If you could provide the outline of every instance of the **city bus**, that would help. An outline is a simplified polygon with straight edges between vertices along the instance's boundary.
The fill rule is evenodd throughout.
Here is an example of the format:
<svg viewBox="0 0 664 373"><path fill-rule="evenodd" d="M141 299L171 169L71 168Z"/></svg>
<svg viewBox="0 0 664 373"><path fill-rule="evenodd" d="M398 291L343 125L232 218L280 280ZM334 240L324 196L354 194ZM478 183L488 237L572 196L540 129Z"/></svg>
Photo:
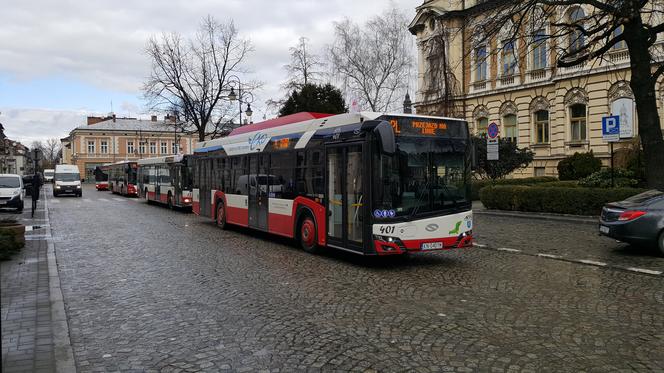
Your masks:
<svg viewBox="0 0 664 373"><path fill-rule="evenodd" d="M121 161L108 165L108 187L112 193L128 196L138 196L137 181L137 163L132 161Z"/></svg>
<svg viewBox="0 0 664 373"><path fill-rule="evenodd" d="M472 146L467 122L460 119L404 114L386 114L363 112L329 116L296 114L240 127L226 137L198 143L192 161L194 177L193 210L198 215L214 219L219 227L224 228L230 224L247 227L295 239L306 252L316 253L331 247L365 255L388 255L468 247L472 245L472 220L470 181Z"/></svg>
<svg viewBox="0 0 664 373"><path fill-rule="evenodd" d="M184 155L168 156L143 159L138 161L138 185L141 196L149 202L158 202L166 205L171 209L175 207L182 208L191 207L192 202L191 181L191 172L187 164L188 156Z"/></svg>
<svg viewBox="0 0 664 373"><path fill-rule="evenodd" d="M96 166L94 171L95 181L95 186L98 191L104 191L109 190L109 185L108 181L109 175L109 169L108 165Z"/></svg>

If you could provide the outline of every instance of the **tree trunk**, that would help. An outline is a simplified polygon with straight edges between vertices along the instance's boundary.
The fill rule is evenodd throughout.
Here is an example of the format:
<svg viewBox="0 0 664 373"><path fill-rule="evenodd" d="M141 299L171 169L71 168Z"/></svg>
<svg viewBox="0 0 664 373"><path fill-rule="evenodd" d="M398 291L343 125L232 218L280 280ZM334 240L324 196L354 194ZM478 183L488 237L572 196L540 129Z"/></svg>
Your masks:
<svg viewBox="0 0 664 373"><path fill-rule="evenodd" d="M658 114L655 87L656 81L652 74L651 58L649 50L648 36L644 29L639 15L634 22L625 25L625 38L629 50L631 63L631 79L630 83L634 96L638 119L638 128L644 155L646 179L648 187L664 190L664 141L660 124L660 119Z"/></svg>

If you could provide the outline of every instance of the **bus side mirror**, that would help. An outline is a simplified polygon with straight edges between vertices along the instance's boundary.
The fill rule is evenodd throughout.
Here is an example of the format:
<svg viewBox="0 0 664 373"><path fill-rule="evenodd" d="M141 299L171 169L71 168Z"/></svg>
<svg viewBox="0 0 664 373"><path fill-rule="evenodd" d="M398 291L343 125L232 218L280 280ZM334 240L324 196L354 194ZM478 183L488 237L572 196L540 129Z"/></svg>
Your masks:
<svg viewBox="0 0 664 373"><path fill-rule="evenodd" d="M382 153L389 155L395 154L396 150L396 142L393 127L386 121L381 121L373 120L371 121L364 121L361 128L365 131L372 131L378 140L379 145Z"/></svg>

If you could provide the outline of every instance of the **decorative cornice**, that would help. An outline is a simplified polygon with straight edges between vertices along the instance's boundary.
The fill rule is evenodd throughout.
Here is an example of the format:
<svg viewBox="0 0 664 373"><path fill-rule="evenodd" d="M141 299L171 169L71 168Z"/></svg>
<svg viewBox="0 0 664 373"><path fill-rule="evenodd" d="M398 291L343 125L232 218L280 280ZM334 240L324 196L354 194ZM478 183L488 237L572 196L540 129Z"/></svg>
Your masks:
<svg viewBox="0 0 664 373"><path fill-rule="evenodd" d="M510 115L517 115L518 109L516 105L513 101L507 101L501 105L500 112L501 116Z"/></svg>
<svg viewBox="0 0 664 373"><path fill-rule="evenodd" d="M564 99L564 105L568 106L576 104L584 104L584 105L588 103L588 97L586 91L578 87L574 87L567 92Z"/></svg>
<svg viewBox="0 0 664 373"><path fill-rule="evenodd" d="M484 117L488 118L490 114L488 109L483 105L477 105L473 111L473 118L476 120L480 118L484 118Z"/></svg>
<svg viewBox="0 0 664 373"><path fill-rule="evenodd" d="M610 102L614 101L620 98L635 98L628 82L623 80L615 83L609 88L608 93L608 97Z"/></svg>
<svg viewBox="0 0 664 373"><path fill-rule="evenodd" d="M538 96L531 102L530 107L529 109L531 113L534 113L541 110L545 110L548 111L550 107L550 103L549 102L546 98L542 96Z"/></svg>

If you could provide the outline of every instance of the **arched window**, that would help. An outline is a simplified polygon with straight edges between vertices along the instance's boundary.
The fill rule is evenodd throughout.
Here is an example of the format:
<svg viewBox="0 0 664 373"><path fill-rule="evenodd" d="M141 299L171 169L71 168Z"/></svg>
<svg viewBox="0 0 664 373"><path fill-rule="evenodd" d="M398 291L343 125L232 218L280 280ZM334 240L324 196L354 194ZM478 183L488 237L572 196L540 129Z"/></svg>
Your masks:
<svg viewBox="0 0 664 373"><path fill-rule="evenodd" d="M535 140L536 144L544 144L549 143L549 112L546 110L539 110L533 113L534 118Z"/></svg>
<svg viewBox="0 0 664 373"><path fill-rule="evenodd" d="M586 105L582 104L575 104L569 107L570 115L570 119L571 141L585 141L587 136L586 135Z"/></svg>
<svg viewBox="0 0 664 373"><path fill-rule="evenodd" d="M487 48L484 44L476 48L474 53L475 67L475 81L483 81L487 79L487 72L488 68L487 59L488 55Z"/></svg>
<svg viewBox="0 0 664 373"><path fill-rule="evenodd" d="M585 39L583 33L578 28L574 27L570 32L569 36L569 50L572 54L581 50L585 44ZM577 25L583 27L582 21L585 17L585 13L581 7L574 7L569 13L569 23Z"/></svg>
<svg viewBox="0 0 664 373"><path fill-rule="evenodd" d="M517 132L518 134L517 126L517 116L513 114L508 114L503 116L504 138L512 142L517 142Z"/></svg>
<svg viewBox="0 0 664 373"><path fill-rule="evenodd" d="M488 125L488 118L486 117L481 117L476 120L476 128L478 136L485 137L486 137L487 133Z"/></svg>
<svg viewBox="0 0 664 373"><path fill-rule="evenodd" d="M532 70L539 70L544 69L548 66L547 59L547 47L546 42L547 36L544 28L533 31L532 68Z"/></svg>
<svg viewBox="0 0 664 373"><path fill-rule="evenodd" d="M612 49L617 50L623 49L626 48L626 42L623 40L616 42L612 47ZM618 26L613 32L613 37L617 37L621 35L623 32L623 26Z"/></svg>
<svg viewBox="0 0 664 373"><path fill-rule="evenodd" d="M517 62L515 50L515 41L512 39L503 42L501 58L501 76L513 76L516 72L516 66Z"/></svg>

